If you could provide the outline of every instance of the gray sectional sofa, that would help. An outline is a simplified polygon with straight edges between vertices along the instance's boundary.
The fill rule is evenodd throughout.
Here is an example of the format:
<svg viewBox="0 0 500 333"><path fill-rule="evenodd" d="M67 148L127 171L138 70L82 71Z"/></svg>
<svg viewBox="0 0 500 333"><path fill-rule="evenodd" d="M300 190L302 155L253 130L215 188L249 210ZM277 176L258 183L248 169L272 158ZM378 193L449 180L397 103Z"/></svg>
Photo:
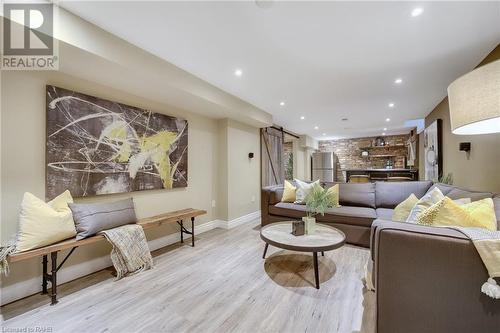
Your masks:
<svg viewBox="0 0 500 333"><path fill-rule="evenodd" d="M370 229L373 221L379 218L389 219L392 214L392 209L400 202L406 199L405 194L414 192L416 196L421 196L432 186L431 182L418 182L390 183L379 182L366 184L346 183L340 183L340 208L329 208L324 216L315 216L319 222L330 224L343 231L346 235L348 243L369 247L370 241ZM278 221L293 219L299 219L305 215L305 205L280 202L284 191L282 186L263 188L261 202L262 225ZM334 185L333 183L323 185L327 187Z"/></svg>
<svg viewBox="0 0 500 333"><path fill-rule="evenodd" d="M373 262L373 275L376 292L376 327L378 332L500 332L500 300L493 300L479 290L488 277L487 271L471 241L457 230L390 221L394 207L413 193L419 198L435 186L452 199L469 198L473 201L488 198L493 198L497 220L500 229L500 196L485 192L471 191L444 184L419 181L398 183L382 182L362 184L340 184L340 203L342 207L329 209L325 216L316 216L319 222L331 225L343 231L349 243L370 248ZM279 221L298 219L305 215L305 206L281 202L283 186L274 186L262 189L261 205L263 225ZM325 184L326 188L334 184Z"/></svg>
<svg viewBox="0 0 500 333"><path fill-rule="evenodd" d="M346 235L348 243L366 247L370 247L370 240L371 226L375 220L385 220L390 221L395 207L412 193L419 198L436 185L443 193L453 199L469 197L472 201L494 197L493 193L472 191L440 183L434 184L429 181L415 181L413 182L394 182L356 183L339 183L340 189L340 203L341 207L328 209L324 216L319 215L315 216L318 222L329 224L343 231ZM283 191L283 186L271 186L263 189L261 199L261 221L262 225L280 221L299 219L307 214L305 205L281 202ZM336 184L334 183L322 184L327 188ZM500 204L497 196L497 209Z"/></svg>

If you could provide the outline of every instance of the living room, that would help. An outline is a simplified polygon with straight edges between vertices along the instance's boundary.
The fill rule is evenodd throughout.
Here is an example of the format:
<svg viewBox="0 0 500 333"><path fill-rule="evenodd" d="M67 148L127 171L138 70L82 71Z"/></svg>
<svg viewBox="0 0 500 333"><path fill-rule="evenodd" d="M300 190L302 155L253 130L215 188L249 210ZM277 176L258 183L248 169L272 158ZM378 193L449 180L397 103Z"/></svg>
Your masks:
<svg viewBox="0 0 500 333"><path fill-rule="evenodd" d="M56 1L2 2L1 121L1 310L3 331L96 332L174 332L496 332L500 323L500 2L296 2L260 0L225 2Z"/></svg>

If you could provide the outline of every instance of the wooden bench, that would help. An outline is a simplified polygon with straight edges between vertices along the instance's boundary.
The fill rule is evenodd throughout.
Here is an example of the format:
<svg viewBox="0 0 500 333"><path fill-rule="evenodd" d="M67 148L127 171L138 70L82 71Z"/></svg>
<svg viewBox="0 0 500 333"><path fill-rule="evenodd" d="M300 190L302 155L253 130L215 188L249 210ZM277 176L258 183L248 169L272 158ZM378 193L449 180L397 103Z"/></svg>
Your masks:
<svg viewBox="0 0 500 333"><path fill-rule="evenodd" d="M51 305L57 304L57 273L76 248L82 246L98 242L106 238L102 235L96 235L81 240L71 239L63 241L44 247L13 254L8 257L9 262L16 262L36 257L42 256L42 266L43 270L42 277L42 294L48 294L47 285L49 280L51 283ZM177 223L180 227L180 239L183 243L185 233L192 235L191 243L194 248L194 223L195 217L206 214L205 210L188 208L138 220L137 224L141 225L144 230L170 223ZM57 265L57 258L58 252L67 249L71 249L59 265ZM183 221L191 219L191 232L184 227ZM48 273L48 258L49 253L51 257L51 274Z"/></svg>

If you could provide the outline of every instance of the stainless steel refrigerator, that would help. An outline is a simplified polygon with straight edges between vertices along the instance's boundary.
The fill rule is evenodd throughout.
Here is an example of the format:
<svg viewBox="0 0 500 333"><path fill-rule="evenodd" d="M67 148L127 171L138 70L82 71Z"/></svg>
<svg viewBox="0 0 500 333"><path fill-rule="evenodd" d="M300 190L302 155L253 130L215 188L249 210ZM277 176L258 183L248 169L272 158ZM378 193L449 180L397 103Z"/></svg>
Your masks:
<svg viewBox="0 0 500 333"><path fill-rule="evenodd" d="M318 179L322 182L334 182L336 178L336 172L337 158L333 152L320 152L312 154L312 182Z"/></svg>

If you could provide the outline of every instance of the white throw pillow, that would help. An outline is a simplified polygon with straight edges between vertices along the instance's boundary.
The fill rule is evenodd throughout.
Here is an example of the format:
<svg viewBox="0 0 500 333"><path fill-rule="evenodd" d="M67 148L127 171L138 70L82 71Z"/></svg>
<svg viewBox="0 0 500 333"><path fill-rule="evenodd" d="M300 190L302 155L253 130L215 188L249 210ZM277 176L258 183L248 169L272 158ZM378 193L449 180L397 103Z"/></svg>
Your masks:
<svg viewBox="0 0 500 333"><path fill-rule="evenodd" d="M459 198L461 199L457 199L453 200L455 203L461 206L463 205L470 204L471 202L471 198Z"/></svg>
<svg viewBox="0 0 500 333"><path fill-rule="evenodd" d="M436 186L432 191L428 192L421 198L418 201L412 209L406 221L412 223L416 223L418 215L419 215L427 209L444 198L443 193Z"/></svg>
<svg viewBox="0 0 500 333"><path fill-rule="evenodd" d="M17 236L16 251L20 252L41 247L55 243L75 236L76 232L71 210L69 209L68 204L74 202L69 191L66 191L47 203L28 192L24 193L19 220L19 231Z"/></svg>
<svg viewBox="0 0 500 333"><path fill-rule="evenodd" d="M317 180L311 183L307 183L297 179L295 179L295 182L297 186L296 195L296 201L293 203L300 204L305 204L305 201L307 196L312 189L316 186L320 186L319 180Z"/></svg>

